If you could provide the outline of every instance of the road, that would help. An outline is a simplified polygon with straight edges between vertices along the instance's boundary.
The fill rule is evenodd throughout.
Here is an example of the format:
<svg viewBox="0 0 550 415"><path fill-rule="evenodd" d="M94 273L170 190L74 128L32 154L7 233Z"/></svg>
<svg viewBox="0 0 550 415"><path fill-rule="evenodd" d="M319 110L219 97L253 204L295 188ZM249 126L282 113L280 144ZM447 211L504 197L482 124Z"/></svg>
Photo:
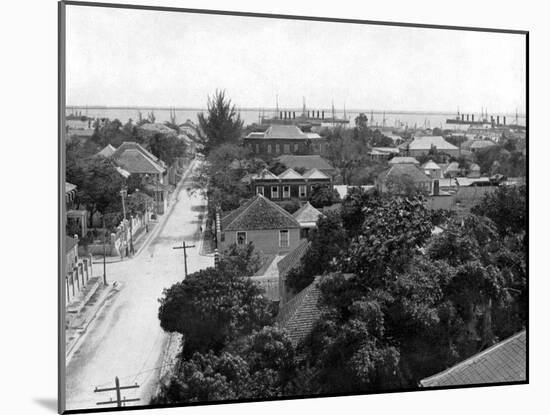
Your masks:
<svg viewBox="0 0 550 415"><path fill-rule="evenodd" d="M115 376L119 377L121 386L137 383L141 387L122 391L122 396L128 398L141 398L139 402L128 403L127 406L148 404L157 384L159 369L167 336L160 327L157 315L159 299L163 289L184 278L183 251L171 249L184 240L195 243L196 247L188 250L188 269L190 273L213 264L213 258L199 255L198 229L202 221L199 216L205 207L205 201L198 194L192 195L187 192L188 184L184 182L175 196L174 204L164 223L159 224L159 233L133 258L107 265L107 276L109 284L116 280L121 286L121 291L111 298L88 329L85 339L67 364L67 380L66 385L67 409L99 408L95 403L115 398L115 392L93 393L94 387L113 387ZM103 408L117 405L104 405Z"/></svg>

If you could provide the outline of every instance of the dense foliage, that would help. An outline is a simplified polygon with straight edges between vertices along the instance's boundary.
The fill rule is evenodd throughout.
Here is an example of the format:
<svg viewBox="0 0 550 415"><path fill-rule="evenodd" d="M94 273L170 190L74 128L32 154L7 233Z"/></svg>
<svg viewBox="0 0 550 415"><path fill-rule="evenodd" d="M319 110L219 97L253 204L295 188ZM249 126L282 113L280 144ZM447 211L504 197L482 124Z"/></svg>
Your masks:
<svg viewBox="0 0 550 415"><path fill-rule="evenodd" d="M202 132L206 137L203 137L206 153L217 146L226 143L230 143L237 144L241 137L243 127L243 123L234 105L233 106L230 99L226 98L225 91L217 89L213 97L208 97L207 110L207 114L201 113L197 116Z"/></svg>

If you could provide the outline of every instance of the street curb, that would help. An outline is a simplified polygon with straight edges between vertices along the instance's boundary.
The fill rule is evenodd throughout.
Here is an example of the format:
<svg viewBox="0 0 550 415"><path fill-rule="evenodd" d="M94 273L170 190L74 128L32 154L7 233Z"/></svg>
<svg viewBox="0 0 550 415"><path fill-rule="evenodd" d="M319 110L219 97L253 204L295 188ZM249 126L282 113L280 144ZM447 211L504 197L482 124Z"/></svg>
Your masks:
<svg viewBox="0 0 550 415"><path fill-rule="evenodd" d="M66 348L66 354L65 364L67 365L70 361L75 353L78 349L82 343L88 331L89 326L94 322L98 314L103 310L107 300L111 298L123 288L115 281L106 292L100 300L98 305L95 310L92 314L90 318L85 322L80 333L72 343L69 347Z"/></svg>

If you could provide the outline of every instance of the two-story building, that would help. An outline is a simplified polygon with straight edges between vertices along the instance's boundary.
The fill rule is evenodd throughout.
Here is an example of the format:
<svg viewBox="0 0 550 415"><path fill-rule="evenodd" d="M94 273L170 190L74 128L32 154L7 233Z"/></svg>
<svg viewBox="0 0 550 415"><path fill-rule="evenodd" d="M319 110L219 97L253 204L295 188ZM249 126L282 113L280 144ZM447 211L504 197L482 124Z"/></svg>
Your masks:
<svg viewBox="0 0 550 415"><path fill-rule="evenodd" d="M217 235L217 248L222 252L227 249L230 245L235 244L242 246L252 242L255 249L264 254L282 254L292 251L300 242L300 225L292 215L275 203L258 193L237 209L223 216L220 226L220 231Z"/></svg>
<svg viewBox="0 0 550 415"><path fill-rule="evenodd" d="M326 151L327 141L316 133L308 132L303 132L299 127L295 125L273 124L268 127L266 131L262 132L252 132L243 139L245 145L250 151L256 155L262 155L279 156L285 154L321 154Z"/></svg>
<svg viewBox="0 0 550 415"><path fill-rule="evenodd" d="M255 194L260 194L273 201L281 201L295 199L306 201L316 185L332 188L333 185L331 177L317 169L308 170L304 174L300 174L294 170L289 168L278 176L265 169L257 174L249 175L250 184Z"/></svg>

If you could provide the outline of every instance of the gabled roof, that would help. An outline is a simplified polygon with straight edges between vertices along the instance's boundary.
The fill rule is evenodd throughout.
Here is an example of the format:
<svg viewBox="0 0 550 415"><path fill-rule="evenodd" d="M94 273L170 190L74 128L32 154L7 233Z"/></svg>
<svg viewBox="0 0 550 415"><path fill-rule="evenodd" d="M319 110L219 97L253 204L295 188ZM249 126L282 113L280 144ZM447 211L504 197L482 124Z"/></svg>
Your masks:
<svg viewBox="0 0 550 415"><path fill-rule="evenodd" d="M268 230L277 229L299 228L300 226L291 214L270 200L259 194L250 199L242 206L222 218L222 231Z"/></svg>
<svg viewBox="0 0 550 415"><path fill-rule="evenodd" d="M280 277L284 279L284 278L290 270L297 266L302 258L306 252L310 244L307 239L303 239L295 249L287 254L286 256L277 263L277 267L279 272Z"/></svg>
<svg viewBox="0 0 550 415"><path fill-rule="evenodd" d="M140 151L136 149L127 149L116 158L116 163L125 170L130 173L139 174L157 174L162 173L166 170L157 163L145 155Z"/></svg>
<svg viewBox="0 0 550 415"><path fill-rule="evenodd" d="M459 164L458 162L452 162L448 164L445 169L445 173L452 171L460 171Z"/></svg>
<svg viewBox="0 0 550 415"><path fill-rule="evenodd" d="M96 154L96 156L100 156L102 157L109 158L115 153L116 149L115 147L110 144L109 144L101 150Z"/></svg>
<svg viewBox="0 0 550 415"><path fill-rule="evenodd" d="M420 164L418 160L415 159L417 158L411 157L406 157L396 156L398 157L393 157L389 162L389 164L413 164L417 165Z"/></svg>
<svg viewBox="0 0 550 415"><path fill-rule="evenodd" d="M433 146L438 150L444 151L445 150L458 150L458 148L445 140L442 136L418 136L420 137L415 137L409 146L409 150L422 150L429 151Z"/></svg>
<svg viewBox="0 0 550 415"><path fill-rule="evenodd" d="M304 139L308 138L297 126L293 125L273 124L268 128L264 134L264 138L292 139Z"/></svg>
<svg viewBox="0 0 550 415"><path fill-rule="evenodd" d="M283 307L277 317L277 323L288 331L291 342L295 347L309 335L315 324L319 319L321 315L321 311L318 305L318 301L321 295L319 284L324 277L318 275L313 282L287 303Z"/></svg>
<svg viewBox="0 0 550 415"><path fill-rule="evenodd" d="M164 168L165 166L163 161L144 148L143 146L136 142L129 141L125 141L116 149L112 156L115 160L122 155L125 151L130 149L137 150L145 156L162 167Z"/></svg>
<svg viewBox="0 0 550 415"><path fill-rule="evenodd" d="M251 175L252 179L259 180L278 180L278 176L277 176L268 170L264 168L261 172Z"/></svg>
<svg viewBox="0 0 550 415"><path fill-rule="evenodd" d="M291 168L288 168L287 170L282 173L277 177L280 179L298 179L303 180L303 177L297 172Z"/></svg>
<svg viewBox="0 0 550 415"><path fill-rule="evenodd" d="M313 179L330 179L330 177L321 171L315 168L313 168L304 173L303 176L304 178Z"/></svg>
<svg viewBox="0 0 550 415"><path fill-rule="evenodd" d="M422 165L422 169L427 170L441 170L441 169L433 160L429 160L429 161Z"/></svg>
<svg viewBox="0 0 550 415"><path fill-rule="evenodd" d="M460 385L509 382L526 381L526 375L527 365L526 356L527 352L526 343L526 331L524 330L509 338L497 344L442 372L419 381L423 387L428 387Z"/></svg>
<svg viewBox="0 0 550 415"><path fill-rule="evenodd" d="M321 212L314 207L307 201L303 206L294 213L293 216L302 227L316 226L315 225L317 221L320 216L325 216Z"/></svg>
<svg viewBox="0 0 550 415"><path fill-rule="evenodd" d="M281 155L276 159L281 163L285 165L286 167L294 169L301 168L308 170L315 168L321 170L333 170L334 168L327 160L318 155Z"/></svg>
<svg viewBox="0 0 550 415"><path fill-rule="evenodd" d="M432 180L426 174L413 164L395 164L383 172L379 175L379 179L383 182L390 178L395 177L409 177L416 183L428 182Z"/></svg>

